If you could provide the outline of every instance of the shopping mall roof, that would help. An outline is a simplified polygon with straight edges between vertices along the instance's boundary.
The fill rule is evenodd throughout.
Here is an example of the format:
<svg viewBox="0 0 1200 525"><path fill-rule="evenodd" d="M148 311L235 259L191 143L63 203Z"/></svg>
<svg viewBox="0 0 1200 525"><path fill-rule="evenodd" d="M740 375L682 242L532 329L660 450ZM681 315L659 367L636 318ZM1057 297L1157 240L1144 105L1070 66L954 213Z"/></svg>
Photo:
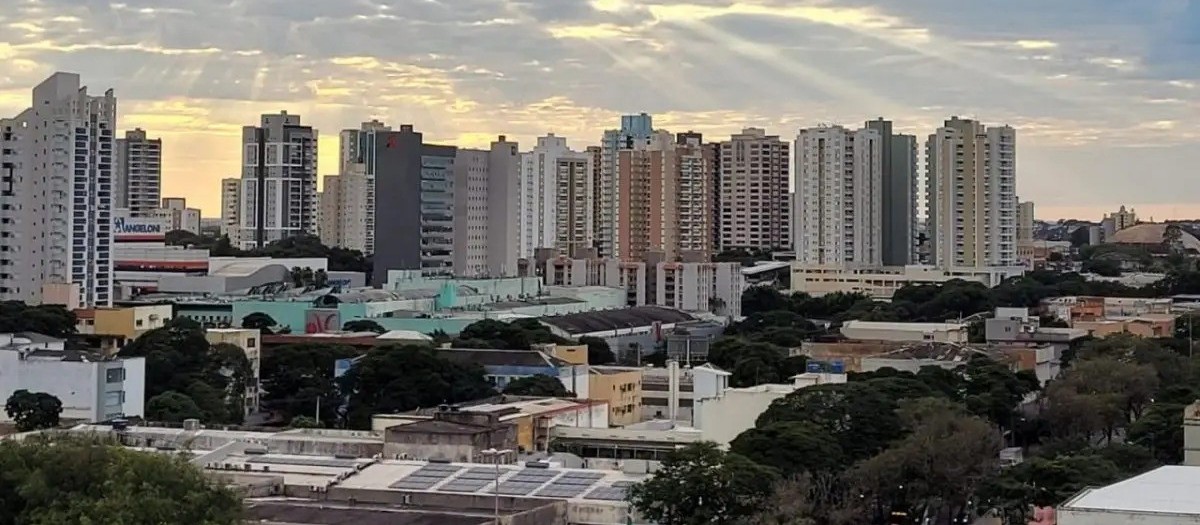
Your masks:
<svg viewBox="0 0 1200 525"><path fill-rule="evenodd" d="M557 316L540 317L541 322L574 335L651 326L655 323L671 324L696 320L693 316L677 310L656 306L640 306L630 308L577 313Z"/></svg>

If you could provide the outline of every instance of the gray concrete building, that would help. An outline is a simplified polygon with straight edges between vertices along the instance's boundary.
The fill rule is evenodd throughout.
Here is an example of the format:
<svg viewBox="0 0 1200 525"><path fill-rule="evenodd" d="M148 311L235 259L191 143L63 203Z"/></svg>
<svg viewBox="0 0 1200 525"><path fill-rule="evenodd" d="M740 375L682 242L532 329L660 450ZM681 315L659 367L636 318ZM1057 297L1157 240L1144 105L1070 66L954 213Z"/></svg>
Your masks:
<svg viewBox="0 0 1200 525"><path fill-rule="evenodd" d="M865 123L866 128L876 130L881 136L882 154L882 263L886 266L902 266L914 263L917 222L917 142L915 136L893 133L893 122L879 118Z"/></svg>
<svg viewBox="0 0 1200 525"><path fill-rule="evenodd" d="M489 150L458 149L454 166L454 274L465 277L507 277L516 275L519 246L519 182L521 159L517 143L507 140L505 136L499 136L498 140L492 142Z"/></svg>
<svg viewBox="0 0 1200 525"><path fill-rule="evenodd" d="M421 270L424 275L453 275L454 211L454 169L457 147L424 144L422 134L415 131L411 125L402 125L399 131L378 131L374 133L375 177L375 193L378 204L375 209L376 244L374 258L373 283L386 282L387 270Z"/></svg>
<svg viewBox="0 0 1200 525"><path fill-rule="evenodd" d="M284 111L277 114L263 114L259 126L247 126L243 128L242 176L240 198L240 248L247 249L260 247L275 241L302 234L316 235L318 223L317 166L318 158L317 131L310 126L301 125L301 117Z"/></svg>
<svg viewBox="0 0 1200 525"><path fill-rule="evenodd" d="M125 137L116 141L117 165L115 175L116 179L114 187L114 207L128 209L131 217L146 217L159 207L161 195L161 166L162 148L161 139L150 139L144 130L139 128L125 132Z"/></svg>

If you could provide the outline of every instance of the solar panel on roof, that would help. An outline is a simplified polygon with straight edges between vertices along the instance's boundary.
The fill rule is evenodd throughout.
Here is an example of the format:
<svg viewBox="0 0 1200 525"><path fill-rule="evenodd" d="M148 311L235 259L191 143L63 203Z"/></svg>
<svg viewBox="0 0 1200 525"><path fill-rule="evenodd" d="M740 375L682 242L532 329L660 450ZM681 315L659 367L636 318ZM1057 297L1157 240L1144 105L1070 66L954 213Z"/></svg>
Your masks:
<svg viewBox="0 0 1200 525"><path fill-rule="evenodd" d="M627 492L626 488L609 486L607 487L601 487L594 490L587 494L586 499L613 501L618 501L625 500L627 496Z"/></svg>
<svg viewBox="0 0 1200 525"><path fill-rule="evenodd" d="M357 461L349 460L310 458L283 458L260 456L246 458L246 463L257 464L312 466L338 468L353 468L357 465Z"/></svg>
<svg viewBox="0 0 1200 525"><path fill-rule="evenodd" d="M631 487L636 484L636 482L630 481L616 481L611 483L611 486L615 488L626 488Z"/></svg>
<svg viewBox="0 0 1200 525"><path fill-rule="evenodd" d="M543 483L519 482L512 482L511 481L501 483L499 489L499 494L510 495L526 495L530 492L539 487Z"/></svg>
<svg viewBox="0 0 1200 525"><path fill-rule="evenodd" d="M593 484L604 477L604 475L599 473L567 473L555 480L554 479L554 484L572 485L581 486L589 486Z"/></svg>
<svg viewBox="0 0 1200 525"><path fill-rule="evenodd" d="M578 496L587 490L590 485L565 485L551 484L537 492L534 496L545 497L572 498Z"/></svg>
<svg viewBox="0 0 1200 525"><path fill-rule="evenodd" d="M491 484L491 480L453 480L438 488L438 491L453 492L465 492L469 493L476 492L480 489Z"/></svg>

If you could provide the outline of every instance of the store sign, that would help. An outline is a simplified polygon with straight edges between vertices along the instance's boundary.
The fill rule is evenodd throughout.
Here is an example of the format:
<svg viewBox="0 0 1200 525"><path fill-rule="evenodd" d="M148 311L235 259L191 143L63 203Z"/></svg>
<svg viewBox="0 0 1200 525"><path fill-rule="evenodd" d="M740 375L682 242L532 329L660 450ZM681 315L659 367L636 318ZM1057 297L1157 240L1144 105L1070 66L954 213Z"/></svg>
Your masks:
<svg viewBox="0 0 1200 525"><path fill-rule="evenodd" d="M119 235L156 235L163 234L163 225L160 221L152 220L130 218L118 217L113 221L113 233Z"/></svg>

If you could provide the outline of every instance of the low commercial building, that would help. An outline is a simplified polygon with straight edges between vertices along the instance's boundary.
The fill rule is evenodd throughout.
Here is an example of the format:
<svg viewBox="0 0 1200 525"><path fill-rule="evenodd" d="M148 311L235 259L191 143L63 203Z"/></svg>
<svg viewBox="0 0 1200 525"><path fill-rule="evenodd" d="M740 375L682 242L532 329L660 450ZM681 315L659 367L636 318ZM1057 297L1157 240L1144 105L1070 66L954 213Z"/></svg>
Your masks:
<svg viewBox="0 0 1200 525"><path fill-rule="evenodd" d="M104 354L113 354L120 350L124 345L151 330L163 327L173 317L173 309L170 304L154 305L85 309L76 310L76 332L97 345Z"/></svg>
<svg viewBox="0 0 1200 525"><path fill-rule="evenodd" d="M260 408L260 380L262 337L259 329L214 329L205 330L205 337L211 345L224 344L232 345L242 350L249 362L252 373L252 377L247 384L245 395L245 415L249 416L258 412Z"/></svg>
<svg viewBox="0 0 1200 525"><path fill-rule="evenodd" d="M799 262L792 262L791 291L817 296L840 292L865 294L875 299L890 300L895 292L904 286L932 284L943 284L952 280L976 281L989 287L997 286L1007 278L1023 275L1024 267L953 268L947 269L915 265L901 267L855 268L838 265L816 265Z"/></svg>
<svg viewBox="0 0 1200 525"><path fill-rule="evenodd" d="M589 369L590 382L589 389L591 398L605 402L609 408L608 421L609 425L619 427L642 422L643 384L644 369L636 367L614 367L596 366Z"/></svg>
<svg viewBox="0 0 1200 525"><path fill-rule="evenodd" d="M707 313L734 318L741 317L741 297L746 288L745 280L739 263L665 262L657 264L655 304L688 312Z"/></svg>
<svg viewBox="0 0 1200 525"><path fill-rule="evenodd" d="M678 310L657 306L642 306L630 308L598 311L557 316L541 317L539 321L557 335L571 339L587 336L596 337L606 340L610 348L620 357L639 353L643 355L653 353L663 341L667 333L681 323L687 323L697 320L693 315Z"/></svg>
<svg viewBox="0 0 1200 525"><path fill-rule="evenodd" d="M0 398L7 400L15 391L44 392L57 397L62 403L62 418L94 422L123 417L144 416L145 378L145 358L115 358L93 353L66 349L63 340L32 333L0 334ZM10 421L6 412L0 415L0 421Z"/></svg>
<svg viewBox="0 0 1200 525"><path fill-rule="evenodd" d="M1164 466L1120 482L1100 488L1088 488L1064 502L1057 509L1057 525L1125 525L1135 523L1141 525L1177 525L1200 524L1200 499L1195 496L1200 493L1200 466Z"/></svg>
<svg viewBox="0 0 1200 525"><path fill-rule="evenodd" d="M792 377L791 384L765 384L741 388L725 388L711 395L696 398L695 402L693 427L701 431L704 440L713 442L726 447L735 438L743 432L754 427L757 419L774 402L802 388L823 384L845 383L848 377L844 374L818 373L807 373Z"/></svg>
<svg viewBox="0 0 1200 525"><path fill-rule="evenodd" d="M985 338L988 343L1052 344L1064 349L1072 342L1088 336L1088 331L1077 328L1068 328L1046 327L1041 326L1040 317L1030 315L1028 308L1003 308L997 308L993 316L985 321Z"/></svg>
<svg viewBox="0 0 1200 525"><path fill-rule="evenodd" d="M1076 321L1093 321L1109 318L1142 316L1148 314L1171 314L1174 301L1170 298L1137 298L1078 296L1066 296L1043 299L1040 305L1043 313L1072 324Z"/></svg>
<svg viewBox="0 0 1200 525"><path fill-rule="evenodd" d="M463 411L456 407L442 407L430 418L389 426L384 431L384 454L386 458L453 461L464 462L483 461L483 451L491 449L519 451L517 426L515 422L501 420L508 412L478 413Z"/></svg>
<svg viewBox="0 0 1200 525"><path fill-rule="evenodd" d="M871 322L854 320L845 322L840 331L847 339L867 341L916 342L968 343L968 325L963 323L917 323L895 322Z"/></svg>

